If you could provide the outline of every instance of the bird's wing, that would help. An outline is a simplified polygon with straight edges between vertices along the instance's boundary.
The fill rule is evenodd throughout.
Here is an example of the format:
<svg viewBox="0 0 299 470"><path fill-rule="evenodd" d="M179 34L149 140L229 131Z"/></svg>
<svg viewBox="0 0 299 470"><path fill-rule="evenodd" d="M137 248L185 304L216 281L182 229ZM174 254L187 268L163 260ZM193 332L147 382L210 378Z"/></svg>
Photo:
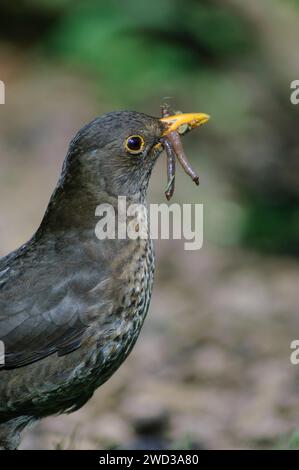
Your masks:
<svg viewBox="0 0 299 470"><path fill-rule="evenodd" d="M6 369L18 367L35 362L55 352L61 355L71 352L79 347L84 333L90 324L91 318L100 313L101 305L104 306L107 293L102 272L94 263L83 263L79 256L75 259L61 260L52 256L44 256L36 250L23 250L0 261L0 340L4 343L5 353L5 364L0 367Z"/></svg>

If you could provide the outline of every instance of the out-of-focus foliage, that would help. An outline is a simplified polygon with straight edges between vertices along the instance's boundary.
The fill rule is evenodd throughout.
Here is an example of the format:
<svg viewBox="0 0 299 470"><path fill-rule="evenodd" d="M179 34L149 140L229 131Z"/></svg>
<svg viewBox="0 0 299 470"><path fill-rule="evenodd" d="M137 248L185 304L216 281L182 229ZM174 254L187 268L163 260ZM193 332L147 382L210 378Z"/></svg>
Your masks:
<svg viewBox="0 0 299 470"><path fill-rule="evenodd" d="M163 0L159 2L141 2L137 0L101 2L88 0L84 2L79 2L62 17L57 27L50 36L47 45L51 52L65 61L94 72L105 84L120 103L137 102L147 94L151 96L162 89L174 90L183 83L187 87L194 79L194 75L207 69L216 68L249 51L250 47L249 32L245 21L219 4L215 4L204 1L180 0Z"/></svg>
<svg viewBox="0 0 299 470"><path fill-rule="evenodd" d="M291 450L298 450L299 448L299 432L297 431L295 431L291 437L288 443L287 448Z"/></svg>

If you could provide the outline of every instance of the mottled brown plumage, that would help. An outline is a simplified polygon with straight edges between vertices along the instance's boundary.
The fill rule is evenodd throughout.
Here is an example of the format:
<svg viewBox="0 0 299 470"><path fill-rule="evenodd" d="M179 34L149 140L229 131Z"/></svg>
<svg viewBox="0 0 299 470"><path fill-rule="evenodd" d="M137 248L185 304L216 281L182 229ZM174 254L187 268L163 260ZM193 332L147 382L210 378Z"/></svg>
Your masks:
<svg viewBox="0 0 299 470"><path fill-rule="evenodd" d="M0 261L0 338L5 344L5 364L0 367L0 447L10 449L18 448L21 432L28 424L48 415L73 411L79 408L90 398L97 387L106 381L125 359L135 344L149 306L153 284L154 260L151 238L99 240L94 233L96 224L95 209L99 204L110 203L117 213L118 195L126 196L127 204L136 203L146 204L145 199L149 178L154 164L162 148L160 142L170 124L140 113L122 111L106 114L81 129L71 142L60 178L40 227L30 241ZM141 152L131 154L125 144L128 136L142 136L144 144Z"/></svg>

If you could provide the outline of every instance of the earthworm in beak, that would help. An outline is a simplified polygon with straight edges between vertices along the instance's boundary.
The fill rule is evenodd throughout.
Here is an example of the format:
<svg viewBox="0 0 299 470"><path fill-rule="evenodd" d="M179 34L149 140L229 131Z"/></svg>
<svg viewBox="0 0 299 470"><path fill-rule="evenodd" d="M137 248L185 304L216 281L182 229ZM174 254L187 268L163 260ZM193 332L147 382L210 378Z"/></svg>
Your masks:
<svg viewBox="0 0 299 470"><path fill-rule="evenodd" d="M174 132L169 133L166 139L168 139L180 163L187 175L189 175L196 184L197 185L199 185L199 178L195 171L193 169L187 158L187 157L183 149L181 138L178 132L172 131Z"/></svg>
<svg viewBox="0 0 299 470"><path fill-rule="evenodd" d="M166 152L167 158L167 181L168 179L167 187L165 193L167 200L170 200L173 195L175 187L175 155L171 144L169 140L165 138L163 140L163 145Z"/></svg>
<svg viewBox="0 0 299 470"><path fill-rule="evenodd" d="M176 156L187 175L189 175L196 184L199 185L199 178L197 174L193 169L184 151L181 140L180 129L182 134L190 130L203 124L209 120L209 116L203 113L183 114L181 113L170 115L170 109L168 105L162 105L162 116L161 120L166 127L161 142L166 152L167 158L167 172L168 182L165 194L168 200L171 198L174 192L175 184L175 158Z"/></svg>

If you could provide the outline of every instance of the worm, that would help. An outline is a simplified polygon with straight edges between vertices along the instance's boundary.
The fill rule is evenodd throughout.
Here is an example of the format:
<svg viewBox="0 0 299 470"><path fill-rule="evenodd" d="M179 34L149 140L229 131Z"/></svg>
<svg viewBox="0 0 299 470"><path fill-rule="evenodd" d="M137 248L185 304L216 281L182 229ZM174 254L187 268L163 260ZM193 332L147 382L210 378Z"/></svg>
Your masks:
<svg viewBox="0 0 299 470"><path fill-rule="evenodd" d="M167 176L168 180L167 187L165 193L167 200L170 200L173 195L175 187L175 155L173 149L169 140L165 138L164 140L163 138L163 145L166 152L167 158Z"/></svg>
<svg viewBox="0 0 299 470"><path fill-rule="evenodd" d="M199 178L197 174L193 169L190 163L189 162L182 145L180 136L178 132L170 132L167 137L170 142L173 149L180 163L187 175L189 175L196 184L197 185L199 185Z"/></svg>
<svg viewBox="0 0 299 470"><path fill-rule="evenodd" d="M183 148L180 135L178 131L174 131L167 134L162 141L163 146L166 152L167 158L167 187L165 193L167 200L170 200L173 195L175 187L175 157L177 157L180 163L184 170L192 179L199 186L199 178L189 162ZM167 117L174 113L168 104L161 105L162 117Z"/></svg>

